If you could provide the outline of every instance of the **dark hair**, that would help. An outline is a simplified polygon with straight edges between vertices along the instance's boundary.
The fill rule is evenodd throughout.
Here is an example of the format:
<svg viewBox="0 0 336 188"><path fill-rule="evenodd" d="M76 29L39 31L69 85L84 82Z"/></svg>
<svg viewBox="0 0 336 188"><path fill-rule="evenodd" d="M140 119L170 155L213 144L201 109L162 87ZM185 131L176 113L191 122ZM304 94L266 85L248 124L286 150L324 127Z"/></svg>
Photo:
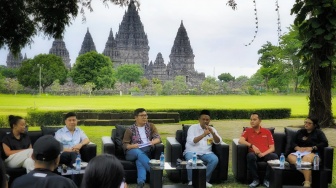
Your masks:
<svg viewBox="0 0 336 188"><path fill-rule="evenodd" d="M136 116L140 113L146 111L144 108L136 108L138 109L134 110L134 116Z"/></svg>
<svg viewBox="0 0 336 188"><path fill-rule="evenodd" d="M0 177L0 188L5 188L6 186L7 179L6 175L5 166L2 159L0 159L1 160L0 163L0 174L1 172Z"/></svg>
<svg viewBox="0 0 336 188"><path fill-rule="evenodd" d="M17 124L19 120L24 119L20 116L9 115L9 119L8 117L9 121L9 124L12 129L15 123L16 124Z"/></svg>
<svg viewBox="0 0 336 188"><path fill-rule="evenodd" d="M88 165L85 170L84 176L81 184L83 188L119 188L124 178L124 171L123 167L121 163L114 155L107 154L103 154L97 156L90 160L89 164Z"/></svg>
<svg viewBox="0 0 336 188"><path fill-rule="evenodd" d="M77 117L76 113L72 112L67 113L64 117L64 121L65 120L70 117L74 117L73 116Z"/></svg>
<svg viewBox="0 0 336 188"><path fill-rule="evenodd" d="M257 112L252 112L251 115L257 115L259 120L263 120L262 119L261 115Z"/></svg>
<svg viewBox="0 0 336 188"><path fill-rule="evenodd" d="M208 110L202 110L199 115L199 117L202 115L206 115L210 116L210 111Z"/></svg>
<svg viewBox="0 0 336 188"><path fill-rule="evenodd" d="M309 116L305 119L310 119L313 123L313 124L316 129L320 129L319 122L317 118L310 116Z"/></svg>

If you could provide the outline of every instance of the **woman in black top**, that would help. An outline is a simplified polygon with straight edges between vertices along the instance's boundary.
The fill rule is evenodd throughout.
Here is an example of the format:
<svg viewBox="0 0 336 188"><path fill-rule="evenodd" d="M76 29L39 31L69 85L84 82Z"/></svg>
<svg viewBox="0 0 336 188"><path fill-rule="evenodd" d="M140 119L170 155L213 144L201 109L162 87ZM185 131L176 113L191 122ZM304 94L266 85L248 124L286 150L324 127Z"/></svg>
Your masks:
<svg viewBox="0 0 336 188"><path fill-rule="evenodd" d="M289 163L293 164L297 164L296 163L297 156L293 154L299 152L304 153L302 152L309 153L300 157L302 157L302 161L307 162L313 163L314 157L316 152L318 152L322 153L323 149L323 148L328 146L328 141L325 135L320 129L319 125L318 124L318 120L314 118L308 117L304 122L304 128L297 131L294 142L292 147L294 153L292 153L288 155L288 159ZM305 179L304 183L304 187L310 187L311 171L309 170L300 170L303 174Z"/></svg>
<svg viewBox="0 0 336 188"><path fill-rule="evenodd" d="M24 119L22 118L23 117L10 115L9 118L9 122L11 129L11 130L10 134L5 135L2 141L2 145L5 156L4 155L5 159L4 161L6 166L10 168L17 168L22 167L26 168L27 172L27 173L32 170L34 169L34 161L31 157L33 151L31 143L29 136L25 134L26 130L26 123Z"/></svg>

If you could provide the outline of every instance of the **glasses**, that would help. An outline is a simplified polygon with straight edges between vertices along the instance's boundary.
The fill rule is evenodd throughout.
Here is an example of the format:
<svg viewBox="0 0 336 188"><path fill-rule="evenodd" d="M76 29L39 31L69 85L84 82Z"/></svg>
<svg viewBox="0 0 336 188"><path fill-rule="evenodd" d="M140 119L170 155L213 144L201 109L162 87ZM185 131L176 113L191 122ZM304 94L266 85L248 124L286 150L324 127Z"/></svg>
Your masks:
<svg viewBox="0 0 336 188"><path fill-rule="evenodd" d="M304 124L308 124L309 125L314 124L312 122L304 121Z"/></svg>
<svg viewBox="0 0 336 188"><path fill-rule="evenodd" d="M149 116L146 114L141 114L143 115L138 115L138 117L147 118Z"/></svg>

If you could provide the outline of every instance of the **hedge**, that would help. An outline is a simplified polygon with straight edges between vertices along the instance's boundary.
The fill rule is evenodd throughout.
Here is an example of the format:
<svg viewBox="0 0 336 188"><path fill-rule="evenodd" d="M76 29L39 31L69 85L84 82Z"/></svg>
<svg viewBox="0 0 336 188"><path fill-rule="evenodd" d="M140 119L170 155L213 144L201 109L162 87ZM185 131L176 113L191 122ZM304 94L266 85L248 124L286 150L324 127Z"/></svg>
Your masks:
<svg viewBox="0 0 336 188"><path fill-rule="evenodd" d="M261 114L263 119L276 119L289 118L291 114L291 109L287 108L283 108L279 109L233 109L235 110L229 109L209 109L211 113L211 119L217 119L215 120L224 119L245 119L249 118L250 114L253 112L257 112ZM32 110L28 111L27 122L32 126L39 126L60 125L64 124L63 114L70 111L46 111ZM194 120L198 118L199 113L201 109L157 109L153 110L148 108L147 111L154 112L179 112L181 121L188 120ZM133 113L133 110L74 110L74 112L83 112L106 113L119 113L126 112Z"/></svg>

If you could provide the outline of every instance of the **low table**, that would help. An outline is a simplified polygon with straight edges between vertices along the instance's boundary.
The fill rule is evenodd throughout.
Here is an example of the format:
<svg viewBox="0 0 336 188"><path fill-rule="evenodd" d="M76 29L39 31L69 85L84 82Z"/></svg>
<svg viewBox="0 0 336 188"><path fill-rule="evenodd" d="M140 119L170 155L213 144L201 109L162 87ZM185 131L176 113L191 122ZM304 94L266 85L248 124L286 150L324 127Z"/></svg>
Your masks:
<svg viewBox="0 0 336 188"><path fill-rule="evenodd" d="M72 168L68 167L67 167L65 172L63 169L59 168L57 170L61 175L74 181L75 184L79 187L80 187L83 177L83 176L85 172L85 168L83 168L79 171L76 170Z"/></svg>
<svg viewBox="0 0 336 188"><path fill-rule="evenodd" d="M311 187L314 188L324 188L328 187L328 182L326 178L331 171L330 169L324 169L323 167L317 168L310 166L302 166L302 168L300 169L307 170L311 170L312 172L312 182ZM283 188L283 172L288 171L294 171L298 170L295 165L286 165L282 170L279 166L269 165L271 167L270 182L270 187L275 188Z"/></svg>
<svg viewBox="0 0 336 188"><path fill-rule="evenodd" d="M161 167L157 165L151 165L150 168L150 188L162 188L160 187L167 188L183 188L188 187L193 188L191 187L198 188L202 188L206 187L206 166L202 164L198 164L195 168L189 165L181 165L176 167L172 167L170 162L165 162L165 166ZM186 170L188 169L192 169L192 186L184 185L178 184L180 185L162 185L163 170Z"/></svg>

